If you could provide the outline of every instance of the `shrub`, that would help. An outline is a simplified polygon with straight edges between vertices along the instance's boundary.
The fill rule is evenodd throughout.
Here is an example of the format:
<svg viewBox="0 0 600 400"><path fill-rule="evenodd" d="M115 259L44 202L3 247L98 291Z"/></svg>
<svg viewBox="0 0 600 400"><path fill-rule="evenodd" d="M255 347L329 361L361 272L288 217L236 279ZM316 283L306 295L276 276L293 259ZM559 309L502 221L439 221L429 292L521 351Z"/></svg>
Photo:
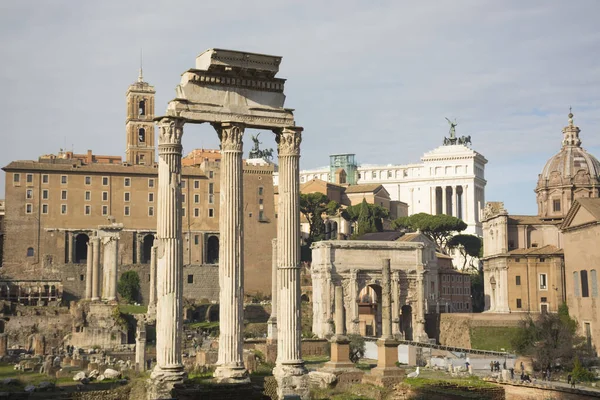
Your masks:
<svg viewBox="0 0 600 400"><path fill-rule="evenodd" d="M139 299L140 295L140 279L138 273L134 271L127 271L122 274L120 279L118 283L117 290L119 294L123 299L129 303L132 303Z"/></svg>
<svg viewBox="0 0 600 400"><path fill-rule="evenodd" d="M349 345L350 349L350 359L353 363L357 363L360 359L364 357L365 351L365 338L360 335L355 334L351 334L347 336L350 341Z"/></svg>
<svg viewBox="0 0 600 400"><path fill-rule="evenodd" d="M571 374L573 379L578 382L585 382L594 381L595 377L594 373L583 367L580 361L577 357L574 362L574 366Z"/></svg>

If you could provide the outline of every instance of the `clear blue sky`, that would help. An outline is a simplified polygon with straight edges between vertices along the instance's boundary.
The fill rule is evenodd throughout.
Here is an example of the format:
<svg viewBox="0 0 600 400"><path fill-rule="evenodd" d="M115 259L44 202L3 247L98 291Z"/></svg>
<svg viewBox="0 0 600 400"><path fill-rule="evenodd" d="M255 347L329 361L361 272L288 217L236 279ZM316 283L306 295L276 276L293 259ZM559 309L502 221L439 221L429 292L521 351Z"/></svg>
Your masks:
<svg viewBox="0 0 600 400"><path fill-rule="evenodd" d="M462 0L446 1L226 1L22 1L0 2L0 119L3 123L0 145L0 165L18 159L36 159L40 154L56 153L62 146L81 153L91 148L97 154L124 154L125 90L137 77L140 47L144 52L144 77L157 88L157 115L165 110L183 71L193 66L196 55L212 46L284 56L279 76L287 78L287 106L296 109L296 122L305 128L301 166L305 169L327 164L330 153L354 152L361 163L406 163L418 161L423 153L439 145L449 129L444 117L458 118L457 135L471 135L474 149L488 157L486 200L502 200L511 214L536 213L533 189L545 161L560 149L561 129L567 124L568 106L572 106L585 148L600 157L600 2L595 0L561 1ZM216 133L206 126L185 127L184 144L185 152L197 147L217 147ZM267 147L276 147L269 134L260 135ZM0 177L0 198L4 191L4 175Z"/></svg>

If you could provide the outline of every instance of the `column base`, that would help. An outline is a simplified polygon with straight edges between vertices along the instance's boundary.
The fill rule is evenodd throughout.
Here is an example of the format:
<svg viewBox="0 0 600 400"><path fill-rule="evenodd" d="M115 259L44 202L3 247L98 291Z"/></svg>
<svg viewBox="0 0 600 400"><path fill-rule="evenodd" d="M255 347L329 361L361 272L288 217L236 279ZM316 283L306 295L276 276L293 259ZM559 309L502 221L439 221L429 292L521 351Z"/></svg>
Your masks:
<svg viewBox="0 0 600 400"><path fill-rule="evenodd" d="M331 341L331 354L330 361L324 364L322 370L326 372L341 372L341 371L354 369L355 365L349 360L350 350L349 342L348 338L342 335L335 335Z"/></svg>
<svg viewBox="0 0 600 400"><path fill-rule="evenodd" d="M93 297L92 296L91 301L98 301L101 299L98 297Z"/></svg>
<svg viewBox="0 0 600 400"><path fill-rule="evenodd" d="M267 339L272 341L276 341L277 339L277 323L276 318L270 319L272 318L270 318L267 323Z"/></svg>
<svg viewBox="0 0 600 400"><path fill-rule="evenodd" d="M277 393L280 399L288 398L285 396L293 396L298 397L303 400L307 400L310 398L308 376L308 372L301 360L296 363L278 363L273 370L273 374L277 382Z"/></svg>
<svg viewBox="0 0 600 400"><path fill-rule="evenodd" d="M147 400L162 399L173 399L172 391L175 384L179 384L183 382L187 376L183 366L179 366L168 368L161 368L157 365L152 372L149 381L148 379L147 394Z"/></svg>
<svg viewBox="0 0 600 400"><path fill-rule="evenodd" d="M251 382L247 371L243 365L239 366L235 365L221 365L217 367L213 375L214 379L217 383L238 384L245 384Z"/></svg>

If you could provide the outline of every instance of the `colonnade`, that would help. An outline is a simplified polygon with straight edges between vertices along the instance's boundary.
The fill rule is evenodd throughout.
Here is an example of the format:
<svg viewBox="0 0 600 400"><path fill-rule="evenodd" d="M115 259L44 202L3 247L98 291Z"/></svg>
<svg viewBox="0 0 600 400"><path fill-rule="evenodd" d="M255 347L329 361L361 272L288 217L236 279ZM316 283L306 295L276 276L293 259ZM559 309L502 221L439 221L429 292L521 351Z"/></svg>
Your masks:
<svg viewBox="0 0 600 400"><path fill-rule="evenodd" d="M469 196L469 185L447 185L441 186L431 187L431 215L444 214L454 216L464 220L468 221L470 217L469 212L470 205L467 204Z"/></svg>

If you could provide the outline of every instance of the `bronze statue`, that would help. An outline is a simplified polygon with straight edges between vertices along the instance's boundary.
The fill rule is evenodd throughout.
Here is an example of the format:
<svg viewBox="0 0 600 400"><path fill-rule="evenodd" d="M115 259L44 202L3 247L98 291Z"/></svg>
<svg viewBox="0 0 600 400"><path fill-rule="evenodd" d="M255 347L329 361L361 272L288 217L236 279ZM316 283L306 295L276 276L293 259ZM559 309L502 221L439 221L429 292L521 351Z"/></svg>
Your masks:
<svg viewBox="0 0 600 400"><path fill-rule="evenodd" d="M446 117L445 119L447 120L450 126L450 139L455 139L455 127L458 125L455 118L455 121L452 121Z"/></svg>

